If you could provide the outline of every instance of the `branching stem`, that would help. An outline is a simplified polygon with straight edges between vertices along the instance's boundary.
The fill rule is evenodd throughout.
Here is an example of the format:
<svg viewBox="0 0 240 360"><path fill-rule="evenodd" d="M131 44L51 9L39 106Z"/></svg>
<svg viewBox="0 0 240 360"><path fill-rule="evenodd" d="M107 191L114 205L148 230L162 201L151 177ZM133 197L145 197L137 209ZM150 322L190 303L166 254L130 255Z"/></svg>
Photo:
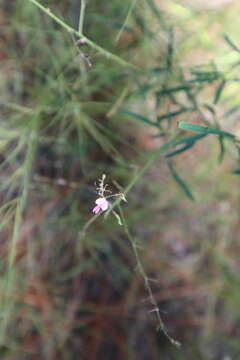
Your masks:
<svg viewBox="0 0 240 360"><path fill-rule="evenodd" d="M51 18L68 32L75 35L79 38L84 40L85 43L98 52L103 55L108 59L110 59L116 63L122 66L135 70L140 70L134 65L124 60L118 56L112 53L98 45L83 35L80 31L76 30L67 24L62 20L55 15L54 15L50 9L45 7L42 5L36 0L27 0L36 6L43 12L49 16Z"/></svg>
<svg viewBox="0 0 240 360"><path fill-rule="evenodd" d="M170 336L166 328L162 319L158 305L153 293L152 288L150 284L150 280L147 275L141 261L138 248L139 247L136 241L129 230L124 214L120 206L118 206L124 228L126 234L132 247L134 255L136 260L137 266L137 268L142 278L143 278L145 287L148 293L150 302L153 308L150 312L154 312L156 314L157 324L157 330L161 330L170 342L174 345L180 348L181 344Z"/></svg>

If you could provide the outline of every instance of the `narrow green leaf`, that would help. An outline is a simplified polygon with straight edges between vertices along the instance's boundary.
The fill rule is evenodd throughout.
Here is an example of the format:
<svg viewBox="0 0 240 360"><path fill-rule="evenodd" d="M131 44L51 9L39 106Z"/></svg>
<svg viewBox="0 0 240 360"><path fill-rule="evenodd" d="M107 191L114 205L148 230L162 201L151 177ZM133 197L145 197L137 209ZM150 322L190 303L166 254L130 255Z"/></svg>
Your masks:
<svg viewBox="0 0 240 360"><path fill-rule="evenodd" d="M182 121L181 120L178 124L178 127L184 130L187 130L197 132L204 134L212 134L226 137L235 138L235 135L232 134L227 132L205 126L203 126L196 124L191 123Z"/></svg>
<svg viewBox="0 0 240 360"><path fill-rule="evenodd" d="M177 86L179 87L169 88L163 89L156 92L156 96L158 97L160 96L164 96L177 92L189 90L191 88L188 86Z"/></svg>
<svg viewBox="0 0 240 360"><path fill-rule="evenodd" d="M228 35L225 35L224 38L228 45L235 51L240 52L240 50L229 37Z"/></svg>
<svg viewBox="0 0 240 360"><path fill-rule="evenodd" d="M183 138L179 140L174 141L172 145L172 147L176 147L175 146L184 144L184 146L179 149L176 150L165 155L166 158L169 158L179 154L187 150L193 146L196 142L206 136L206 134L199 134L201 135L196 135L188 137Z"/></svg>
<svg viewBox="0 0 240 360"><path fill-rule="evenodd" d="M185 108L183 109L182 109L172 112L167 113L163 115L157 117L157 121L160 122L163 120L171 118L179 115L185 112L192 111L194 110L191 108Z"/></svg>
<svg viewBox="0 0 240 360"><path fill-rule="evenodd" d="M195 142L205 137L208 134L198 134L200 135L195 135L187 137L182 138L175 141L173 146L184 144Z"/></svg>
<svg viewBox="0 0 240 360"><path fill-rule="evenodd" d="M203 82L207 82L209 83L217 80L222 78L222 74L220 72L216 71L191 71L191 74L195 77L186 81L188 82L186 83L194 83Z"/></svg>
<svg viewBox="0 0 240 360"><path fill-rule="evenodd" d="M171 28L169 32L168 42L167 47L166 64L168 70L170 71L172 69L174 53L174 35L173 28Z"/></svg>
<svg viewBox="0 0 240 360"><path fill-rule="evenodd" d="M226 84L226 80L222 80L216 90L214 97L214 104L217 104L218 103L221 96L223 90Z"/></svg>
<svg viewBox="0 0 240 360"><path fill-rule="evenodd" d="M191 71L191 74L199 77L200 78L208 79L207 78L215 79L219 78L220 75L221 77L221 73L217 71Z"/></svg>
<svg viewBox="0 0 240 360"><path fill-rule="evenodd" d="M208 104L204 104L203 106L213 115L215 115L215 109L213 108L214 107Z"/></svg>
<svg viewBox="0 0 240 360"><path fill-rule="evenodd" d="M180 177L177 173L172 164L173 163L168 162L168 166L171 173L174 179L179 186L185 194L191 201L195 201L195 199L192 193L187 185Z"/></svg>
<svg viewBox="0 0 240 360"><path fill-rule="evenodd" d="M139 28L141 29L145 36L149 38L149 39L153 39L155 36L154 32L149 30L149 26L148 28L145 23L145 19L141 16L135 12L135 21Z"/></svg>
<svg viewBox="0 0 240 360"><path fill-rule="evenodd" d="M191 142L191 143L186 144L182 147L181 148L169 153L165 155L166 158L170 158L177 155L182 153L183 152L184 152L190 148L195 144L195 142Z"/></svg>
<svg viewBox="0 0 240 360"><path fill-rule="evenodd" d="M158 124L150 120L144 116L140 114L127 110L124 109L120 109L119 112L127 115L147 124L159 128Z"/></svg>
<svg viewBox="0 0 240 360"><path fill-rule="evenodd" d="M162 25L163 21L163 17L162 14L159 9L159 8L155 3L153 0L147 0L147 2L149 6L151 11L156 17L160 22Z"/></svg>
<svg viewBox="0 0 240 360"><path fill-rule="evenodd" d="M159 67L154 67L156 68L152 68L149 72L151 72L149 73L154 75L156 74L160 74L167 71L167 68L161 67L163 68Z"/></svg>
<svg viewBox="0 0 240 360"><path fill-rule="evenodd" d="M191 123L183 121L181 121L178 123L178 127L181 129L186 130L197 132L199 132L205 134L207 134L209 128L207 127L196 124Z"/></svg>
<svg viewBox="0 0 240 360"><path fill-rule="evenodd" d="M224 137L223 136L219 136L219 144L220 148L219 159L219 163L221 163L224 157L225 153Z"/></svg>
<svg viewBox="0 0 240 360"><path fill-rule="evenodd" d="M151 138L157 138L162 137L166 135L166 132L162 131L164 132L161 132L157 134L151 136Z"/></svg>
<svg viewBox="0 0 240 360"><path fill-rule="evenodd" d="M209 83L214 81L218 79L219 78L203 77L195 77L197 78L187 80L187 83L191 83L189 84L194 83L207 82Z"/></svg>
<svg viewBox="0 0 240 360"><path fill-rule="evenodd" d="M237 106L239 105L235 106L231 108L227 111L224 113L223 117L226 118L231 116L236 112L239 110L239 106Z"/></svg>

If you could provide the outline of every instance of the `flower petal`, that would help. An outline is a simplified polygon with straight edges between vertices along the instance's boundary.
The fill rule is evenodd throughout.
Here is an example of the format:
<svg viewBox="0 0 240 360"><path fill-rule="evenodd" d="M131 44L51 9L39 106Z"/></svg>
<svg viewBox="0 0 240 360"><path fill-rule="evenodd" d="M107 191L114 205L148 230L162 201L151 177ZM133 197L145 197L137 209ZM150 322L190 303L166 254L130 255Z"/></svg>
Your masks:
<svg viewBox="0 0 240 360"><path fill-rule="evenodd" d="M99 205L97 205L93 208L92 212L96 214L98 214L100 212L101 208Z"/></svg>
<svg viewBox="0 0 240 360"><path fill-rule="evenodd" d="M98 198L95 202L97 205L102 206L100 205L106 201L104 198Z"/></svg>
<svg viewBox="0 0 240 360"><path fill-rule="evenodd" d="M104 211L108 209L109 204L108 201L104 199L106 201L104 203L100 203L102 204L100 205L102 210Z"/></svg>

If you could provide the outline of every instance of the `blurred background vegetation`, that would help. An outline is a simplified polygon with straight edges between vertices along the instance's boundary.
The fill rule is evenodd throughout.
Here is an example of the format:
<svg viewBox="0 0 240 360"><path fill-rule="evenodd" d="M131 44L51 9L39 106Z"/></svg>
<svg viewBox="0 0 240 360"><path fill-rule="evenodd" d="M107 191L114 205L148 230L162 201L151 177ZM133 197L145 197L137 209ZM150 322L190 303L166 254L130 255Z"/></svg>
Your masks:
<svg viewBox="0 0 240 360"><path fill-rule="evenodd" d="M82 32L92 43L66 29L51 18L52 13L78 31L81 0L42 0L45 12L30 0L1 1L0 16L0 83L1 87L0 108L0 217L0 355L1 359L32 360L42 359L167 360L223 360L240 359L240 309L239 251L240 217L239 175L240 171L239 80L240 50L238 21L240 5L238 0L179 1L141 0L87 1ZM125 193L128 201L119 209L124 225L119 225L114 215L93 217L92 210L97 196L95 182L105 173L111 191ZM181 348L175 347L162 331L158 331L155 313L132 247L132 238L138 246L138 253L166 329L171 337L181 342Z"/></svg>

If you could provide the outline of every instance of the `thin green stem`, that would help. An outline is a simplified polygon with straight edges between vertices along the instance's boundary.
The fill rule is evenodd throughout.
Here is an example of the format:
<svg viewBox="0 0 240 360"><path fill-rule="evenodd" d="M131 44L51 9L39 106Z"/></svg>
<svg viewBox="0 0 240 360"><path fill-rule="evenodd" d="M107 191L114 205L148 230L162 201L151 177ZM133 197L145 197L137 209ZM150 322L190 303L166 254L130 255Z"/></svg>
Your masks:
<svg viewBox="0 0 240 360"><path fill-rule="evenodd" d="M148 277L142 264L138 248L139 247L136 240L135 239L132 235L130 231L125 217L122 208L118 206L121 218L125 232L128 238L133 250L137 265L137 268L144 281L145 287L148 293L150 302L153 307L151 311L151 312L155 312L158 325L157 330L161 330L170 342L174 345L178 347L181 345L178 341L174 340L169 334L165 326L161 317L159 308L156 300L153 293L152 288L150 284L150 280Z"/></svg>
<svg viewBox="0 0 240 360"><path fill-rule="evenodd" d="M121 37L122 34L129 20L130 16L136 5L137 1L138 0L133 0L130 6L129 5L129 9L127 15L123 24L121 28L116 37L116 42L118 42Z"/></svg>
<svg viewBox="0 0 240 360"><path fill-rule="evenodd" d="M78 31L79 33L83 33L83 27L85 15L86 4L86 0L81 0L80 13L79 18L79 22Z"/></svg>
<svg viewBox="0 0 240 360"><path fill-rule="evenodd" d="M78 38L83 39L85 43L103 55L108 59L110 59L120 65L126 67L130 68L134 70L141 70L134 65L124 60L118 56L101 47L86 37L80 32L68 25L63 21L55 15L52 13L50 9L45 7L42 5L36 0L27 0L32 3L51 18L58 24L63 27L66 31L77 36Z"/></svg>

